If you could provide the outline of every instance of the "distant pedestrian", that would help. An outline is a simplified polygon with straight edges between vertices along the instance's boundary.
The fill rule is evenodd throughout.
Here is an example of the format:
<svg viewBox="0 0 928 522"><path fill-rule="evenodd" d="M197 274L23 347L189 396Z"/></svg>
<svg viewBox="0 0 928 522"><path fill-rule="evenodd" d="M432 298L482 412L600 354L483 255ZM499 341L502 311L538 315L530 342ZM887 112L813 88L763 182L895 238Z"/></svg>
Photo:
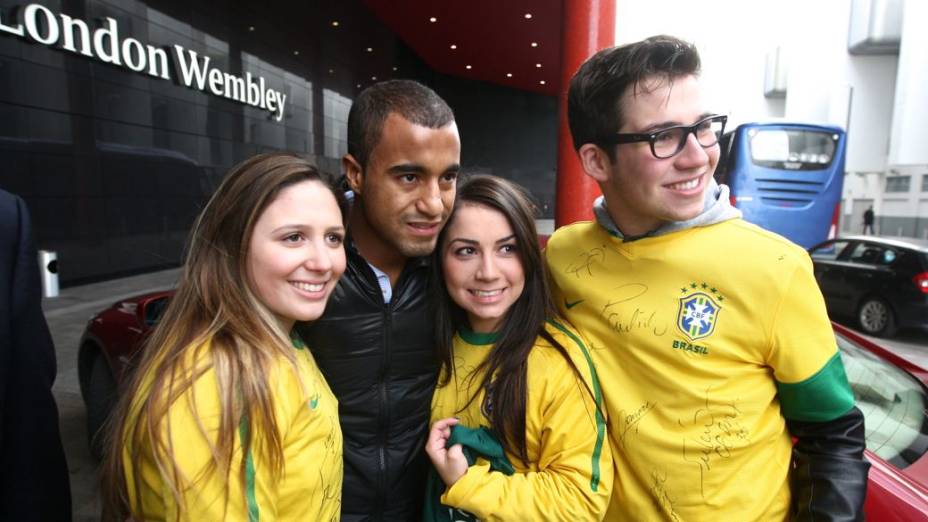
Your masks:
<svg viewBox="0 0 928 522"><path fill-rule="evenodd" d="M30 220L25 204L21 198L0 189L0 521L40 520L71 521L71 505L68 470L59 432L58 413L51 389L56 376L55 350L41 307L41 296L36 249L32 239Z"/></svg>
<svg viewBox="0 0 928 522"><path fill-rule="evenodd" d="M874 235L874 230L873 226L874 220L874 214L873 207L871 206L864 212L863 217L864 222L863 227L863 234L868 234L868 229L870 235Z"/></svg>

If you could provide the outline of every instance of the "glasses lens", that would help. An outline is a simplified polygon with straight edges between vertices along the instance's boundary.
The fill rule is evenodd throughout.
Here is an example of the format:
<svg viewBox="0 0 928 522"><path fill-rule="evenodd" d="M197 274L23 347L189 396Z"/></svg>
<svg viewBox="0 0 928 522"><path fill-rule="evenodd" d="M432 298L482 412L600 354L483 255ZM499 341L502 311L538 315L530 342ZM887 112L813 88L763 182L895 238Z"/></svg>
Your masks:
<svg viewBox="0 0 928 522"><path fill-rule="evenodd" d="M694 132L700 145L704 147L709 147L715 145L719 140L721 136L723 128L723 122L719 119L710 119L699 122Z"/></svg>
<svg viewBox="0 0 928 522"><path fill-rule="evenodd" d="M660 132L656 134L652 142L652 149L655 156L659 158L667 158L672 156L681 150L684 140L685 133L687 129L683 128L675 127Z"/></svg>

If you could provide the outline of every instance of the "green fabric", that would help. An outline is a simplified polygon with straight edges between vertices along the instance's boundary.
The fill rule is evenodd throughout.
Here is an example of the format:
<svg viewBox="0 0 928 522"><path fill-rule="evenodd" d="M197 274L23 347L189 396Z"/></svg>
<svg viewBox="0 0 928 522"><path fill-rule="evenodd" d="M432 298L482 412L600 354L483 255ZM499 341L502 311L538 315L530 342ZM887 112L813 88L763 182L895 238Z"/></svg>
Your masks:
<svg viewBox="0 0 928 522"><path fill-rule="evenodd" d="M596 370L594 364L588 351L583 342L571 331L559 323L553 320L548 320L549 323L569 337L577 344L584 356L589 367L596 407L597 439L592 456L592 473L590 487L593 492L597 491L601 475L600 468L600 459L606 431L606 424L603 412L604 408L602 397L601 388Z"/></svg>
<svg viewBox="0 0 928 522"><path fill-rule="evenodd" d="M791 420L811 422L821 422L833 420L847 413L854 405L854 396L847 379L840 356L837 352L818 372L806 380L796 383L776 383L783 416Z"/></svg>
<svg viewBox="0 0 928 522"><path fill-rule="evenodd" d="M456 444L461 444L463 452L469 465L473 465L478 457L487 460L490 465L490 470L501 472L507 475L512 475L515 471L505 454L502 446L497 438L487 427L471 428L460 425L452 426L451 435L445 447L449 448ZM429 472L426 487L426 496L423 514L423 522L461 522L478 520L472 514L441 504L441 497L446 487L433 466Z"/></svg>
<svg viewBox="0 0 928 522"><path fill-rule="evenodd" d="M467 328L462 327L458 333L463 340L469 344L477 346L494 344L498 338L498 332L482 333L475 332Z"/></svg>
<svg viewBox="0 0 928 522"><path fill-rule="evenodd" d="M259 522L259 508L257 503L255 487L255 471L253 458L250 446L245 458L245 490L248 509L249 522ZM239 427L241 444L244 449L244 444L248 434L248 423L247 416L243 416Z"/></svg>

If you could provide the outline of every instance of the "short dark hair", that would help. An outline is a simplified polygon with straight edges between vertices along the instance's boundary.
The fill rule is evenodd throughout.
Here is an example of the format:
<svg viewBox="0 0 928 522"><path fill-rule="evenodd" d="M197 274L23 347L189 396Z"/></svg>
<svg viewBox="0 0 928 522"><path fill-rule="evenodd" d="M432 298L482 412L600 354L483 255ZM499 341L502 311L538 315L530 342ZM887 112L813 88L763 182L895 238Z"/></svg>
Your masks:
<svg viewBox="0 0 928 522"><path fill-rule="evenodd" d="M445 101L431 89L417 82L410 80L390 80L371 85L360 93L350 108L347 127L348 151L361 166L365 167L372 151L380 139L384 123L390 113L395 113L414 124L434 129L441 128L455 121L453 111Z"/></svg>
<svg viewBox="0 0 928 522"><path fill-rule="evenodd" d="M694 45L672 36L658 35L633 43L601 50L585 61L571 79L568 92L568 122L575 150L587 143L596 143L604 136L617 133L622 124L623 113L620 99L629 88L637 89L642 82L657 77L669 82L681 77L699 74L701 65L700 57Z"/></svg>

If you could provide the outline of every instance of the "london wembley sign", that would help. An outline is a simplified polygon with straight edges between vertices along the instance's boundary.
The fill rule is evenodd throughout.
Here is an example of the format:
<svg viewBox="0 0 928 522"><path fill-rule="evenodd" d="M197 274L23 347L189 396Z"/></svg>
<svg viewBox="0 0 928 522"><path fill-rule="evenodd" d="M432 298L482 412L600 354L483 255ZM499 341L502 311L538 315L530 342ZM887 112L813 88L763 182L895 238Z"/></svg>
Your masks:
<svg viewBox="0 0 928 522"><path fill-rule="evenodd" d="M173 70L177 72L178 82L188 87L268 111L279 122L283 118L287 95L282 92L269 88L264 78L246 72L244 77L231 74L211 66L211 58L175 44L169 50L143 43L131 37L120 38L117 20L108 16L100 20L93 31L87 22L61 13L57 15L45 6L34 3L17 10L17 20L5 21L0 9L0 33L7 33L51 47L55 47L140 73L167 80L172 80L169 62L173 62Z"/></svg>

